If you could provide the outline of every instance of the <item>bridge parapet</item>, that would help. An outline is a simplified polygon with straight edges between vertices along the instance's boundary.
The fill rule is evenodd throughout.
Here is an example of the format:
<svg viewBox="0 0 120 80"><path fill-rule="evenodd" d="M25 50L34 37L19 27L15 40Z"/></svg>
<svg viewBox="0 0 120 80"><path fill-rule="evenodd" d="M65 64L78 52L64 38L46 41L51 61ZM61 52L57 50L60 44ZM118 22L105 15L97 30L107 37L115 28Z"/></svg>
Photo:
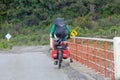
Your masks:
<svg viewBox="0 0 120 80"><path fill-rule="evenodd" d="M89 68L91 68L97 72L101 73L99 74L104 74L105 78L110 78L112 80L116 80L120 78L120 38L118 37L113 38L115 39L108 39L96 38L80 37L75 37L71 39L68 42L70 54L71 58L72 58L77 61L81 63L82 64L83 64Z"/></svg>

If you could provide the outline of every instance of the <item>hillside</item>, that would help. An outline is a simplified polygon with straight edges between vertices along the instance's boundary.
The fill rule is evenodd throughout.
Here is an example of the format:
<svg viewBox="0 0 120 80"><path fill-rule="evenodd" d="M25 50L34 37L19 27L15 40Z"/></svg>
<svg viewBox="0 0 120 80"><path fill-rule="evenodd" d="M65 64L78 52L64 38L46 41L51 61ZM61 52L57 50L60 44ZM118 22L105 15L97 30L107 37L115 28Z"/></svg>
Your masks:
<svg viewBox="0 0 120 80"><path fill-rule="evenodd" d="M9 33L8 32L12 35L11 43L11 44L7 46L20 45L26 44L29 45L49 44L49 35L50 29L55 19L55 18L62 17L66 18L71 28L72 29L76 29L79 34L77 35L80 36L86 36L95 37L112 38L115 36L120 36L120 1L118 0L0 0L0 29L1 47L3 47L7 44L5 40L4 39L5 34ZM3 44L4 42L4 46Z"/></svg>

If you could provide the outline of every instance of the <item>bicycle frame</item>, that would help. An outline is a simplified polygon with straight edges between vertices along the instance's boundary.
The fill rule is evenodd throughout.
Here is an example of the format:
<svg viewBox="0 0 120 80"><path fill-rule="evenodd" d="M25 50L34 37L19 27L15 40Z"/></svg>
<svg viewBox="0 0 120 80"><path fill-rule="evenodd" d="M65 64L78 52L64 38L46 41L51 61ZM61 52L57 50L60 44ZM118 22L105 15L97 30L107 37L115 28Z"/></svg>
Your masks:
<svg viewBox="0 0 120 80"><path fill-rule="evenodd" d="M54 41L54 50L52 56L55 60L56 58L58 62L58 68L60 69L61 68L62 60L65 59L69 58L69 52L67 48L67 42L65 41L60 40L62 39L58 39ZM70 60L70 62L71 62L71 61Z"/></svg>

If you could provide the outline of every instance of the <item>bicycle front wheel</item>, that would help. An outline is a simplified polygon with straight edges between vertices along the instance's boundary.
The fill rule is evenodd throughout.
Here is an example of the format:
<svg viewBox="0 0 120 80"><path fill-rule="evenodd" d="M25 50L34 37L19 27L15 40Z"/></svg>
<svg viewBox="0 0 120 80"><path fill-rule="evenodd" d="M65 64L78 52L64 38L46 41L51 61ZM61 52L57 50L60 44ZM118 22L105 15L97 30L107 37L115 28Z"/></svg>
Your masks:
<svg viewBox="0 0 120 80"><path fill-rule="evenodd" d="M59 50L58 53L58 67L60 70L61 67L63 55L61 50Z"/></svg>

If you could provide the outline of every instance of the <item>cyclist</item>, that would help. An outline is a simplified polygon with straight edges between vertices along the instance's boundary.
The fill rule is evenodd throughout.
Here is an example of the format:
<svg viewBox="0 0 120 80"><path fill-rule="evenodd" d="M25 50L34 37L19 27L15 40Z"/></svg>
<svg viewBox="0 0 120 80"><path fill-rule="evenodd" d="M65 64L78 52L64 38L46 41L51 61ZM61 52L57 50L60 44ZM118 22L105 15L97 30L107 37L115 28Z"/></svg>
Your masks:
<svg viewBox="0 0 120 80"><path fill-rule="evenodd" d="M69 25L68 27L67 21L63 18L57 18L52 26L51 31L52 38L53 38L55 43L56 39L60 39L59 38L63 41L67 41L70 37L70 35L71 31ZM58 61L56 59L55 61L55 65L57 65ZM56 45L54 45L54 49L56 49ZM64 48L67 48L67 44L66 47Z"/></svg>

